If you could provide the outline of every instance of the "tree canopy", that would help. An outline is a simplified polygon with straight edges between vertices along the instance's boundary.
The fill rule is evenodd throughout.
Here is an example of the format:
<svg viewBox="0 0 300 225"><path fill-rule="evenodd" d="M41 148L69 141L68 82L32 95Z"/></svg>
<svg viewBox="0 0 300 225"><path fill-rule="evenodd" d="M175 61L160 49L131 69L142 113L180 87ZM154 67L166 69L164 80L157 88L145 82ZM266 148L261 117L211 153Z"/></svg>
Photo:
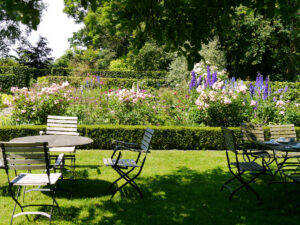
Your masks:
<svg viewBox="0 0 300 225"><path fill-rule="evenodd" d="M140 0L65 0L66 6L65 12L71 16L78 20L82 20L87 13L86 9L97 9L97 7L102 7L106 4L110 4L110 10L105 19L120 30L125 30L131 35L130 39L136 48L140 49L149 37L161 45L165 44L169 47L177 51L188 59L189 66L191 69L194 63L200 60L199 51L201 48L202 43L207 43L208 39L214 36L233 35L232 31L229 29L232 16L236 8L242 4L247 7L247 14L259 14L271 18L277 15L280 15L282 22L290 24L293 19L298 24L299 16L299 0L263 0L229 0L225 1L221 0L162 0L156 1Z"/></svg>

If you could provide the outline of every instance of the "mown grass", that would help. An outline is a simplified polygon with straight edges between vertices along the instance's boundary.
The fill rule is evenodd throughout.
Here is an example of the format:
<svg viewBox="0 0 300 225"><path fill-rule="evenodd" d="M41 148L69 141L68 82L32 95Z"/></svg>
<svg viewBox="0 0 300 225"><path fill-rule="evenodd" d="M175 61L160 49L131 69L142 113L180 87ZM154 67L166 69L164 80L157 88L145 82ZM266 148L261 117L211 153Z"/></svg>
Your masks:
<svg viewBox="0 0 300 225"><path fill-rule="evenodd" d="M135 225L146 224L177 225L181 224L192 225L204 224L209 225L230 225L234 224L245 225L269 224L278 225L287 224L291 225L300 223L299 211L292 213L291 209L295 203L300 202L300 195L288 195L286 192L299 188L300 186L289 184L276 184L268 185L269 176L262 176L253 186L260 194L263 200L260 204L252 193L242 189L230 202L228 198L229 194L227 190L220 192L220 188L223 182L231 177L227 168L225 152L219 151L153 151L148 157L144 170L137 182L143 191L145 198L141 200L137 193L129 186L115 196L111 202L110 198L111 192L107 189L111 183L118 176L111 168L102 166L102 158L111 156L111 151L95 150L77 151L77 182L62 181L59 187L72 191L72 199L69 198L69 193L63 192L57 192L57 200L62 210L62 216L55 211L52 224L92 224L115 225ZM10 218L14 203L8 193L5 171L0 170L0 224L9 224ZM26 217L22 216L14 219L14 224L48 224L48 220L41 217L29 216L30 221L27 221ZM38 198L50 202L51 200L47 194L27 193L24 201L28 202Z"/></svg>

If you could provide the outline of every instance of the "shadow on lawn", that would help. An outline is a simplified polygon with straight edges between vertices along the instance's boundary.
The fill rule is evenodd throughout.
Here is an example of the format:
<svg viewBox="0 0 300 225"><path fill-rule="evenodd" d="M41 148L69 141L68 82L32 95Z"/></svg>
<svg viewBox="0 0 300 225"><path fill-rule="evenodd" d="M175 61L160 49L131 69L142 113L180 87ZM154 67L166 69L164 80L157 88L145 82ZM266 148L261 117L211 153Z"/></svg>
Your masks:
<svg viewBox="0 0 300 225"><path fill-rule="evenodd" d="M108 200L101 201L83 208L71 210L75 215L67 213L74 218L76 217L76 224L99 224L108 225L115 224L130 225L151 224L174 225L185 224L189 225L206 224L216 225L237 224L300 224L300 217L296 214L291 214L291 209L294 203L300 200L298 194L298 199L293 196L288 196L285 191L293 189L286 184L278 184L268 185L269 176L261 177L253 186L260 194L263 200L262 204L258 204L255 196L250 192L243 190L237 193L234 197L232 201L228 201L229 193L227 190L220 192L220 188L223 182L231 176L219 168L217 169L200 173L185 167L180 167L172 174L161 176L156 176L146 179L140 178L137 182L142 189L145 199L140 199L136 192L129 186L122 192L116 195L112 201ZM95 193L110 194L107 190L108 185L99 183L99 189L95 188L87 192ZM82 219L78 214L83 211L85 216ZM95 220L99 219L99 214L103 215L100 222ZM81 191L79 196L82 198L85 191ZM88 190L83 185L81 190Z"/></svg>

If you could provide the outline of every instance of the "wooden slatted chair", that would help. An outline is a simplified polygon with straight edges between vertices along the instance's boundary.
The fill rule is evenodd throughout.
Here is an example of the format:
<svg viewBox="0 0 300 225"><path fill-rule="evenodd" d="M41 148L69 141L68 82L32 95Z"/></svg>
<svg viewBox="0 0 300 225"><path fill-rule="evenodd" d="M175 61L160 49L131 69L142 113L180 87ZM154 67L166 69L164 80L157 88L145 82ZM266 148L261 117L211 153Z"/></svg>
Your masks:
<svg viewBox="0 0 300 225"><path fill-rule="evenodd" d="M60 177L62 173L50 173L50 169L53 169L50 165L49 151L48 150L47 143L20 143L0 142L0 147L3 154L4 163L4 167L7 174L9 186L9 191L15 203L11 219L11 225L14 218L23 215L30 215L34 214L43 216L48 217L50 222L52 216L53 208L58 208L60 211L57 201L55 200L55 196L56 184ZM21 187L26 187L28 186L38 186L38 188L31 189L27 191L32 191L51 192L52 204L34 204L22 205L18 199L20 194ZM50 213L42 212L30 212L24 211L24 208L31 207L34 206L44 206L51 207ZM9 170L13 170L17 171L22 170L32 171L41 170L41 173L15 173L19 175L17 175L11 180ZM15 214L17 204L23 212ZM12 189L14 186L18 187L16 197ZM42 188L41 186L47 186Z"/></svg>
<svg viewBox="0 0 300 225"><path fill-rule="evenodd" d="M300 154L299 152L295 152L281 153L277 152L275 161L277 165L278 170L275 172L279 172L279 174L283 177L285 177L285 169L288 173L294 166L294 165L298 166L300 161ZM292 138L295 141L297 141L297 136L294 124L285 124L283 125L269 125L270 129L271 139L275 139L275 140L283 137L289 140ZM297 162L292 161L289 159L295 159L295 158L299 161ZM280 162L279 163L278 159L284 159L284 161Z"/></svg>
<svg viewBox="0 0 300 225"><path fill-rule="evenodd" d="M44 134L49 135L68 135L79 136L79 134L77 131L77 122L78 118L76 117L58 116L48 115L46 132L42 131L40 131L41 136L42 135ZM64 166L69 166L71 167L73 171L73 176L75 180L75 167L76 159L75 155L76 151L75 146L70 146L72 147L50 147L49 149L50 153L64 153L64 161L69 160L71 163Z"/></svg>
<svg viewBox="0 0 300 225"><path fill-rule="evenodd" d="M245 187L248 190L252 191L260 201L260 197L258 194L249 184L253 182L256 178L262 174L264 174L266 170L263 164L261 165L253 161L249 162L248 161L244 162L240 162L239 160L237 147L234 134L232 130L228 129L229 128L222 127L223 137L224 137L224 141L226 148L226 156L229 170L233 177L225 182L221 188L221 192L224 188L224 187L228 189L231 193L228 199L232 199L233 196L236 192ZM238 180L241 184L240 186L233 190L232 189L228 184L235 180ZM252 178L248 180L243 175L247 172L252 175ZM235 156L233 161L229 156L229 151L233 152Z"/></svg>
<svg viewBox="0 0 300 225"><path fill-rule="evenodd" d="M242 143L243 157L249 161L254 161L260 158L264 161L263 162L268 169L269 175L273 175L270 165L274 160L274 154L265 150L253 148L249 148L249 147L257 142L264 142L265 140L264 135L264 131L262 125L258 124L246 123L241 123L240 127L241 131ZM250 159L251 158L249 157L254 158L254 160Z"/></svg>
<svg viewBox="0 0 300 225"><path fill-rule="evenodd" d="M111 200L115 194L128 184L129 184L139 193L141 198L143 198L143 195L140 189L136 183L135 180L140 174L143 168L147 155L151 151L149 150L154 131L154 130L147 128L145 131L141 144L133 143L129 143L116 140L112 142L117 144L111 157L111 158L104 159L104 164L113 168L113 169L121 176L110 185L110 189L114 185L116 185L116 189L112 192ZM122 158L122 150L126 150L133 151L137 153L136 159L126 159ZM119 187L118 186L117 182L123 179L126 182ZM133 172L137 168L139 168L138 172L135 175L131 176L131 172Z"/></svg>

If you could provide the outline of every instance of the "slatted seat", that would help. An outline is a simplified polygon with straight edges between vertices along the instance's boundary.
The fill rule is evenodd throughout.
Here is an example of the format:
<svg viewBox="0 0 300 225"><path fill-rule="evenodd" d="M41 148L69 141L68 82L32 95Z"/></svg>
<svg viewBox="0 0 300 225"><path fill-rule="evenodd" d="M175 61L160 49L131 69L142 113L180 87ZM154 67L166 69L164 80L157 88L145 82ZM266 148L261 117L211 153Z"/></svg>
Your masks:
<svg viewBox="0 0 300 225"><path fill-rule="evenodd" d="M3 154L4 166L8 179L9 187L9 191L15 203L11 219L11 225L14 218L23 215L30 215L34 214L38 215L42 215L49 218L51 223L51 219L53 208L60 208L55 198L56 184L62 174L60 173L50 173L50 169L56 168L50 165L50 161L49 150L46 143L22 143L0 142L0 146L2 154ZM18 200L20 193L21 187L24 187L24 194L27 186L38 186L38 188L34 188L27 191L41 191L52 192L52 204L30 204L24 205ZM24 212L24 208L31 207L33 206L40 206L51 207L50 213L42 212ZM9 170L15 170L18 175L17 175L11 180ZM15 210L17 205L21 208L22 213L15 214ZM30 171L30 173L17 173L20 170L25 170ZM17 195L12 189L15 185L17 188ZM62 160L64 154L60 154L58 158ZM31 173L38 170L42 173ZM58 166L59 162L56 162L54 166ZM47 186L47 188L41 188L41 186Z"/></svg>
<svg viewBox="0 0 300 225"><path fill-rule="evenodd" d="M138 167L140 166L136 164L135 160L129 159L119 159L117 166L122 167ZM107 158L109 159L104 159L104 162L105 166L116 166L116 164L117 160L115 159Z"/></svg>
<svg viewBox="0 0 300 225"><path fill-rule="evenodd" d="M231 193L228 199L231 199L235 193L245 187L248 191L249 190L254 193L259 200L261 198L256 191L250 186L250 183L254 182L255 179L266 171L264 165L260 165L257 163L252 161L252 162L247 161L245 162L240 162L239 160L237 147L233 131L225 127L221 127L224 139L226 150L226 155L229 172L234 176L226 181L221 188L221 192L226 187ZM232 182L237 179L241 184L240 186L233 190L228 184ZM234 159L229 158L229 151L234 153ZM243 175L247 172L253 177L249 178Z"/></svg>
<svg viewBox="0 0 300 225"><path fill-rule="evenodd" d="M40 134L53 135L66 135L79 136L79 134L77 131L77 123L78 119L77 117L59 116L48 115L47 120L47 127L45 132L41 130ZM75 180L75 171L76 159L75 155L76 151L75 146L70 146L72 147L50 147L49 149L50 153L65 153L67 154L63 157L65 161L70 160L70 165L66 164L67 163L63 164L66 166L70 166L72 168L73 172L73 177Z"/></svg>
<svg viewBox="0 0 300 225"><path fill-rule="evenodd" d="M232 163L233 166L234 164L234 166L239 168L239 170L244 171L260 171L264 170L264 167L255 162L241 162L237 163Z"/></svg>
<svg viewBox="0 0 300 225"><path fill-rule="evenodd" d="M141 198L143 198L143 195L140 189L136 183L135 180L140 174L142 170L148 153L150 153L149 149L154 132L154 130L147 128L144 133L142 140L140 144L136 143L130 143L116 140L112 143L117 144L111 157L109 158L103 159L104 165L113 167L112 168L121 176L110 185L110 189L114 185L118 186L113 192L111 198L112 199L116 193L122 189L125 185L129 184L139 193ZM137 153L136 159L124 159L122 156L122 150L127 150L132 151ZM122 180L126 181L119 188L117 183ZM132 175L131 174L136 168L140 168L136 174ZM141 158L143 154L143 159Z"/></svg>
<svg viewBox="0 0 300 225"><path fill-rule="evenodd" d="M26 173L22 173L18 175L11 181L12 186L13 185L18 186L22 185L20 186L45 185L50 184L52 185L56 183L60 177L62 175L59 173L54 173L50 174L49 179L50 177L50 183L47 174L34 174Z"/></svg>

